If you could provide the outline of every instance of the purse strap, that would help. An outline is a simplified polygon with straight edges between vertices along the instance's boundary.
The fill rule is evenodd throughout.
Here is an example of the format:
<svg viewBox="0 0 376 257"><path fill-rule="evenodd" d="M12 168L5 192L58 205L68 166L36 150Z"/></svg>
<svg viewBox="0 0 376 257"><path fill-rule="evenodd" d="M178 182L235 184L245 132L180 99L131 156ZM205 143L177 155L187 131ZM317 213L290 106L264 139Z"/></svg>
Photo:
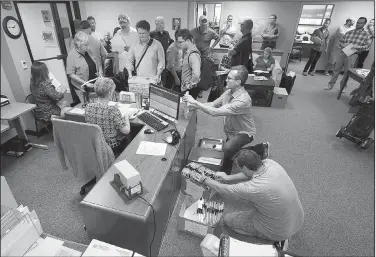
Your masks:
<svg viewBox="0 0 376 257"><path fill-rule="evenodd" d="M135 68L135 70L136 72L140 64L148 49L151 45L153 41L153 37L152 39L151 37L146 47L144 52Z"/></svg>

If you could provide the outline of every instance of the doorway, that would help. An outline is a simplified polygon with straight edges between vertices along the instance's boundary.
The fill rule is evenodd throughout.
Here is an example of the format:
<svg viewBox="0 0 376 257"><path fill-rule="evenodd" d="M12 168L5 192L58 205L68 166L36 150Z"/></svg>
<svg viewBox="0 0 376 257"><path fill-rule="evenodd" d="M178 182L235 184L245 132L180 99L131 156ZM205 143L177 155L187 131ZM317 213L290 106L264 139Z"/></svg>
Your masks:
<svg viewBox="0 0 376 257"><path fill-rule="evenodd" d="M40 1L30 1L28 2L14 2L16 11L19 17L18 17L24 30L26 44L28 48L29 54L32 62L37 61L41 61L45 62L49 70L60 83L60 84L65 86L69 92L68 80L65 69L66 65L66 58L69 51L74 32L73 18L69 1L44 2Z"/></svg>
<svg viewBox="0 0 376 257"><path fill-rule="evenodd" d="M209 25L210 29L211 28L219 34L219 30L221 19L222 8L222 4L220 3L197 3L196 8L196 28L199 24L199 18L202 14L203 15L207 16Z"/></svg>

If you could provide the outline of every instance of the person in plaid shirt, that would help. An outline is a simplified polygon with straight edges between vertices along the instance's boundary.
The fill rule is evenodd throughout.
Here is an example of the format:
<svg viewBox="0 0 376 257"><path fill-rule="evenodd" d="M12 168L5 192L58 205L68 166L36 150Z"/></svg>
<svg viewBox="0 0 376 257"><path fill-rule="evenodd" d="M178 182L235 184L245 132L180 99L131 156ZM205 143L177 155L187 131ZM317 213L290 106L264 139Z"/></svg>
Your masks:
<svg viewBox="0 0 376 257"><path fill-rule="evenodd" d="M353 55L347 56L342 50L337 58L336 57L337 61L331 79L328 84L325 88L325 90L331 90L334 86L337 80L339 74L344 67L344 74L342 79L340 83L341 85L345 85L343 91L344 93L346 88L347 78L347 69L354 67L355 62L360 52L368 48L370 42L371 44L369 34L364 29L365 24L367 23L367 19L364 17L360 17L356 24L356 28L346 33L340 41L339 44L340 50L351 44L355 45L351 49L357 50Z"/></svg>

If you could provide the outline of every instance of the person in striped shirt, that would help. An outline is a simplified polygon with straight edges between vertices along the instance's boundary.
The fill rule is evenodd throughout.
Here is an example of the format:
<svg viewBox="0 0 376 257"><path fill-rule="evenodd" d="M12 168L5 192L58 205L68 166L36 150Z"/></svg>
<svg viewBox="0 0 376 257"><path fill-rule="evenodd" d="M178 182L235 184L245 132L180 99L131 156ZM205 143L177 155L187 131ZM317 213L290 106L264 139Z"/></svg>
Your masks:
<svg viewBox="0 0 376 257"><path fill-rule="evenodd" d="M357 59L359 53L364 50L367 49L370 43L370 38L368 33L364 29L365 24L367 23L367 19L364 17L360 17L357 22L355 29L347 32L340 41L339 44L340 50L344 48L351 44L354 45L350 48L357 51L353 55L348 56L342 51L340 52L338 57L336 58L336 62L334 70L331 79L328 84L325 88L325 90L331 90L334 86L337 80L339 74L344 67L344 74L342 79L340 83L341 85L345 85L343 92L345 92L346 85L347 81L347 69L354 67L355 62Z"/></svg>

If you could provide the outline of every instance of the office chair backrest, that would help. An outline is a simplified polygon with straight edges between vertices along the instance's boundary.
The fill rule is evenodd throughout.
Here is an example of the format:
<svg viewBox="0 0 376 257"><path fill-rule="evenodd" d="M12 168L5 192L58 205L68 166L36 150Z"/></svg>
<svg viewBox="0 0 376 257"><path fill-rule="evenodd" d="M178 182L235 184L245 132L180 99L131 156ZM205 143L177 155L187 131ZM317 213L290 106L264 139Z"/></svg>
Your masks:
<svg viewBox="0 0 376 257"><path fill-rule="evenodd" d="M51 119L53 124L53 128L54 140L58 150L60 160L65 167L65 158L64 154L66 155L73 169L75 177L79 175L79 179L86 182L96 176L98 180L108 169L114 163L114 154L112 150L106 142L99 126L92 124L71 121L57 118L54 115Z"/></svg>
<svg viewBox="0 0 376 257"><path fill-rule="evenodd" d="M35 97L31 94L29 94L25 99L25 103L35 104Z"/></svg>

